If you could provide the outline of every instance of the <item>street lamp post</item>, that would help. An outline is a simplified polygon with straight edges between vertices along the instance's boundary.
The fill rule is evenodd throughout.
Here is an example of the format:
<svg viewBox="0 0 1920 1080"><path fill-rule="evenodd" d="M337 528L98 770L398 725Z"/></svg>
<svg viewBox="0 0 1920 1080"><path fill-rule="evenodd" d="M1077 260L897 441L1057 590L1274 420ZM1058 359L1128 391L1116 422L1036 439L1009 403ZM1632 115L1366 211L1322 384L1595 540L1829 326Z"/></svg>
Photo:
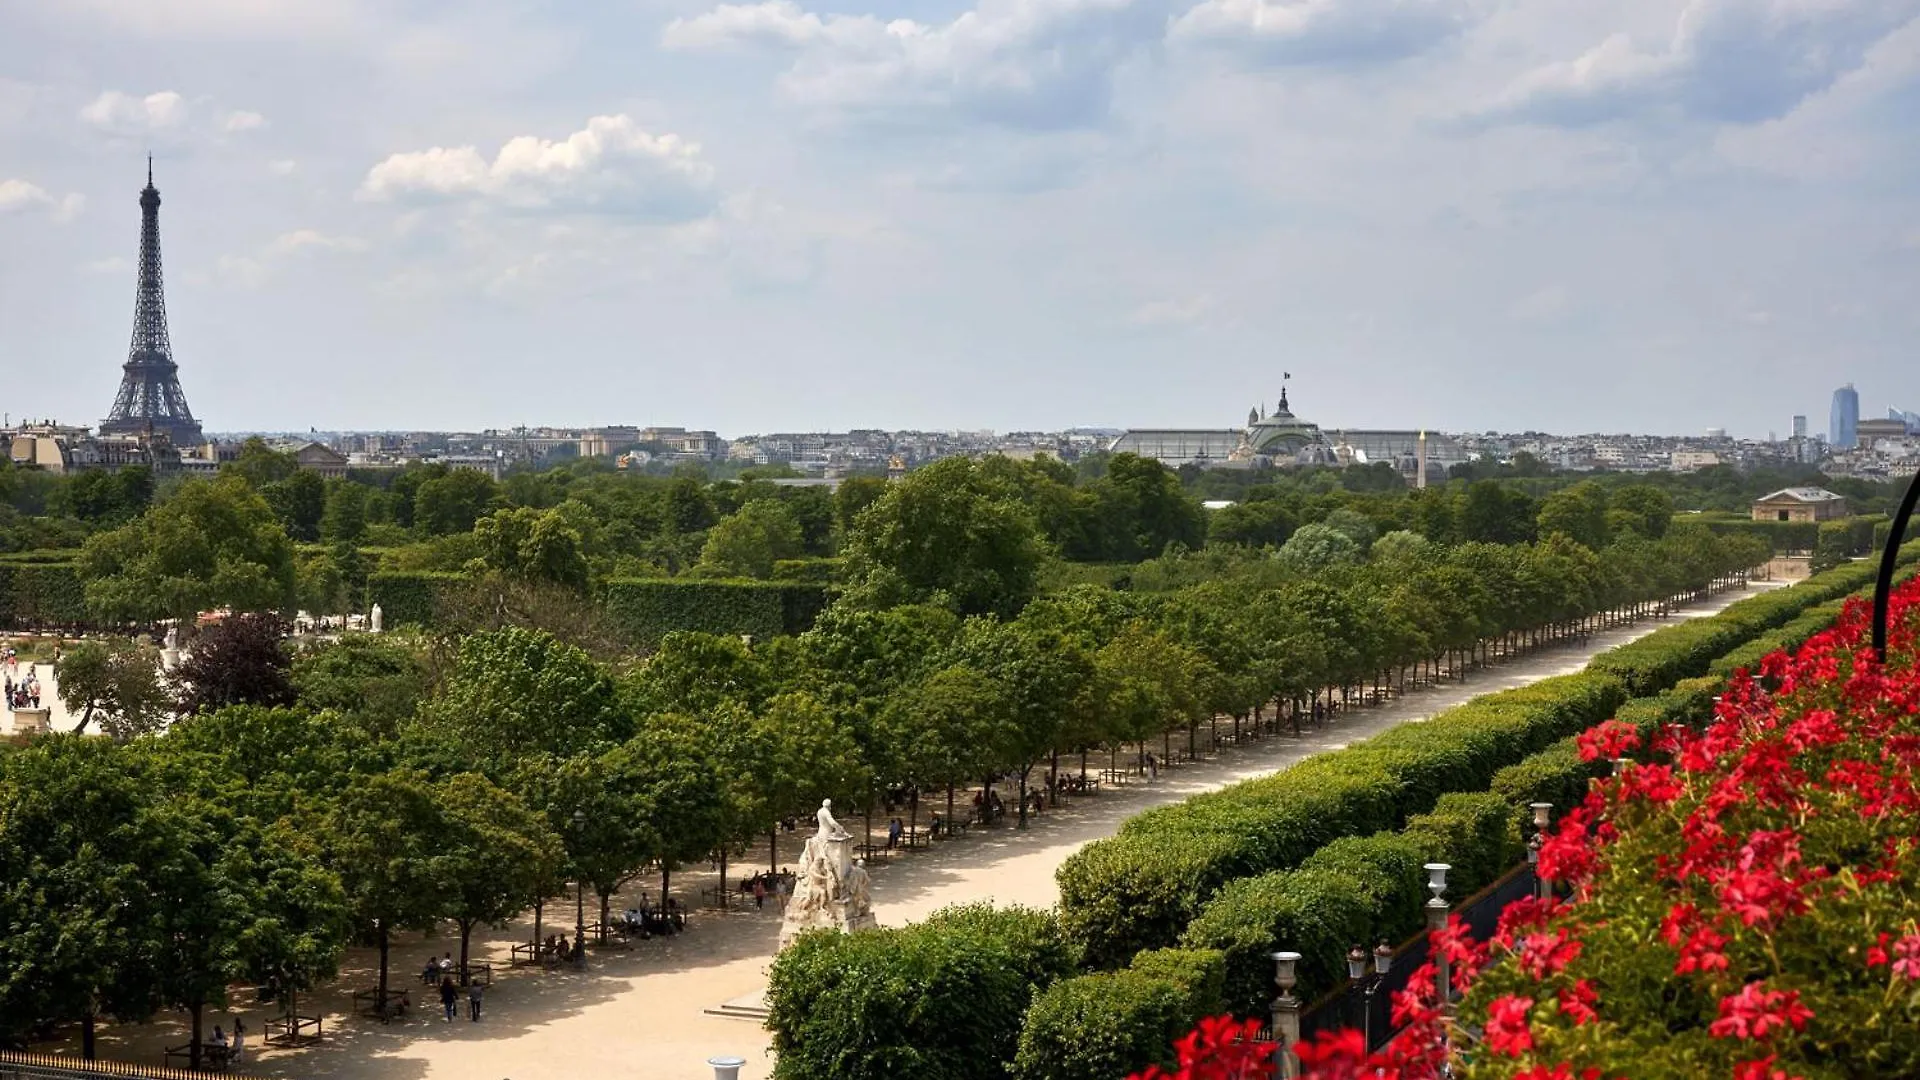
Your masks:
<svg viewBox="0 0 1920 1080"><path fill-rule="evenodd" d="M1356 943L1348 951L1346 958L1349 981L1347 992L1349 1007L1358 1006L1362 1015L1352 1026L1364 1031L1366 1027L1367 988L1366 984L1369 968L1369 955L1366 949Z"/></svg>
<svg viewBox="0 0 1920 1080"><path fill-rule="evenodd" d="M576 865L576 928L574 952L576 966L584 966L585 955L584 948L584 873ZM582 836L586 817L582 810L576 809L571 817L577 839Z"/></svg>
<svg viewBox="0 0 1920 1080"><path fill-rule="evenodd" d="M1431 933L1446 929L1450 908L1443 896L1446 886L1446 876L1452 866L1444 863L1428 863L1424 868L1429 876L1428 885L1433 897L1425 904L1426 926ZM1433 949L1438 1006L1445 1012L1450 1006L1450 979L1449 962L1443 949Z"/></svg>
<svg viewBox="0 0 1920 1080"><path fill-rule="evenodd" d="M1546 841L1552 807L1550 802L1539 801L1530 804L1533 817L1533 835L1527 846L1527 860L1536 877L1536 896L1543 901L1552 897L1552 883L1539 870L1540 853Z"/></svg>
<svg viewBox="0 0 1920 1080"><path fill-rule="evenodd" d="M1300 1065L1291 1048L1300 1040L1300 1018L1301 1002L1292 994L1296 983L1296 966L1302 955L1298 952L1281 951L1270 954L1276 965L1276 983L1280 992L1273 1004L1273 1033L1279 1045L1275 1058L1276 1066L1275 1076L1280 1080L1292 1080L1299 1075Z"/></svg>
<svg viewBox="0 0 1920 1080"><path fill-rule="evenodd" d="M1367 983L1365 994L1364 1033L1370 1053L1375 1047L1373 1036L1373 1022L1375 1015L1373 1002L1391 968L1393 957L1393 949L1386 941L1380 941L1372 952L1372 971Z"/></svg>

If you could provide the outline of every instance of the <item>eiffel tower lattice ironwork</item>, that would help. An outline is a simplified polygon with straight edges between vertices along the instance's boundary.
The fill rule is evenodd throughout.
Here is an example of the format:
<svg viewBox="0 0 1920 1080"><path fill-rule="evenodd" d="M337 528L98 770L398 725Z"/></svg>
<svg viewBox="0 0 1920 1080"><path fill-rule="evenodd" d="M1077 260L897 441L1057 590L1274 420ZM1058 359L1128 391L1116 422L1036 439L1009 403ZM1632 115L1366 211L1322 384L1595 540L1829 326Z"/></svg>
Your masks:
<svg viewBox="0 0 1920 1080"><path fill-rule="evenodd" d="M166 315L158 221L161 196L153 184L150 158L147 185L140 194L142 221L134 326L128 359L123 366L123 379L109 415L100 428L102 434L165 436L176 448L201 443L201 426L193 416L178 380L177 366L172 355Z"/></svg>

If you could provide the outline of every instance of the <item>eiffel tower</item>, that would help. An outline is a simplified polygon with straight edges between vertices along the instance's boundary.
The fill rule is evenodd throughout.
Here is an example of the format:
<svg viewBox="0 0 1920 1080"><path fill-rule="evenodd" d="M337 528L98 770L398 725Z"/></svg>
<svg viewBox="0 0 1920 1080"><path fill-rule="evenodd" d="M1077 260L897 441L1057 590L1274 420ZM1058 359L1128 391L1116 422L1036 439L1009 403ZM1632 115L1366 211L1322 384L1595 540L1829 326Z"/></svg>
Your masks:
<svg viewBox="0 0 1920 1080"><path fill-rule="evenodd" d="M161 198L152 181L152 162L149 156L147 185L140 195L142 222L134 326L129 356L123 367L123 379L109 415L99 428L103 435L163 436L177 449L201 444L201 426L193 417L179 382L170 344L164 297L158 219Z"/></svg>

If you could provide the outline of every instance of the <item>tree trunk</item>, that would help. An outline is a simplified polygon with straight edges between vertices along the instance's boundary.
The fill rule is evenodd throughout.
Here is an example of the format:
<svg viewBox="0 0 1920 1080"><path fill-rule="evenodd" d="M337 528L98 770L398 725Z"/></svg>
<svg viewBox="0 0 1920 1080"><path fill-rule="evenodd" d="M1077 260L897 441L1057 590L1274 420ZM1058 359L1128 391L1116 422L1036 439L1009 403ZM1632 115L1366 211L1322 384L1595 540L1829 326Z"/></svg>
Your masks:
<svg viewBox="0 0 1920 1080"><path fill-rule="evenodd" d="M769 873L778 873L777 843L778 823L769 829Z"/></svg>
<svg viewBox="0 0 1920 1080"><path fill-rule="evenodd" d="M82 1027L82 1054L84 1060L94 1060L96 1056L96 1017L93 1010L89 1009L83 1018Z"/></svg>
<svg viewBox="0 0 1920 1080"><path fill-rule="evenodd" d="M192 1071L199 1072L202 1062L202 1041L204 1004L196 1002L191 1005L191 1034L189 1063Z"/></svg>
<svg viewBox="0 0 1920 1080"><path fill-rule="evenodd" d="M720 852L719 865L719 891L722 907L727 907L728 895L726 889L727 880L728 852L724 844ZM604 916L601 921L604 925Z"/></svg>
<svg viewBox="0 0 1920 1080"><path fill-rule="evenodd" d="M611 890L603 892L596 889L600 899L600 908L599 919L600 927L597 938L600 943L604 944L606 940L607 929L610 917L610 910Z"/></svg>
<svg viewBox="0 0 1920 1080"><path fill-rule="evenodd" d="M544 902L544 898L536 901L534 906L535 920L533 931L532 943L537 946L541 940L542 921Z"/></svg>
<svg viewBox="0 0 1920 1080"><path fill-rule="evenodd" d="M475 920L460 917L456 921L460 929L459 984L464 987L468 982L467 970L471 932Z"/></svg>
<svg viewBox="0 0 1920 1080"><path fill-rule="evenodd" d="M664 862L662 868L662 883L661 912L664 919L668 913L668 905L670 882L670 870Z"/></svg>
<svg viewBox="0 0 1920 1080"><path fill-rule="evenodd" d="M1018 792L1019 806L1017 818L1017 828L1023 830L1028 827L1028 810L1026 797L1028 777L1032 767L1029 763L1018 772Z"/></svg>
<svg viewBox="0 0 1920 1080"><path fill-rule="evenodd" d="M377 988L377 1007L384 1009L386 995L388 986L390 931L383 920L379 929L379 970Z"/></svg>

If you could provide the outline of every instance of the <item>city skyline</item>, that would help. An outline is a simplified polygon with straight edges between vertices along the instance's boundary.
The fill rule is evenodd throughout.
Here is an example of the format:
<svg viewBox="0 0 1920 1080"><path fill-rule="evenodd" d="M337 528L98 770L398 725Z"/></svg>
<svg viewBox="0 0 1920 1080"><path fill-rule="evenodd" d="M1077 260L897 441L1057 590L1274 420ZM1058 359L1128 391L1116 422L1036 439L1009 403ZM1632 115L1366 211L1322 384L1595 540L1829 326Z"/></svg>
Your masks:
<svg viewBox="0 0 1920 1080"><path fill-rule="evenodd" d="M1020 2L820 13L789 2L725 6L675 0L558 19L485 3L450 12L341 3L0 6L0 354L11 366L10 411L98 424L124 361L137 189L147 149L168 192L169 300L176 360L210 429L473 429L536 422L690 424L740 431L1232 425L1251 399L1277 397L1281 367L1301 374L1302 408L1324 425L1766 435L1852 380L1876 408L1916 397L1901 351L1920 323L1906 297L1920 281L1920 217L1907 176L1915 130L1901 119L1920 11L1911 2L1759 13L1714 0L1560 13L1538 0L1494 10L1452 0L1384 6L1365 19L1302 3L1057 6Z"/></svg>

